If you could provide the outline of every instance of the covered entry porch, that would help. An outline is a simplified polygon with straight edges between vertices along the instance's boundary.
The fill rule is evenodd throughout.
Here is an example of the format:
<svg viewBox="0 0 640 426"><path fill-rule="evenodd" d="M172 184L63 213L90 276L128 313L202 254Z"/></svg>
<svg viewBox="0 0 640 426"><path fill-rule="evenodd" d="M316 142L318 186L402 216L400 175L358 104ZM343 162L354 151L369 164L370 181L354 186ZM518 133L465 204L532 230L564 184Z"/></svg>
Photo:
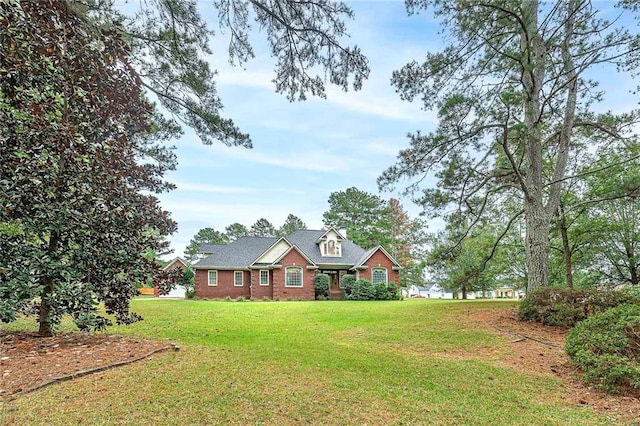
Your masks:
<svg viewBox="0 0 640 426"><path fill-rule="evenodd" d="M331 300L344 300L344 297L342 288L340 285L341 280L343 276L349 273L347 269L336 269L320 268L316 271L319 273L326 274L330 278L329 296Z"/></svg>

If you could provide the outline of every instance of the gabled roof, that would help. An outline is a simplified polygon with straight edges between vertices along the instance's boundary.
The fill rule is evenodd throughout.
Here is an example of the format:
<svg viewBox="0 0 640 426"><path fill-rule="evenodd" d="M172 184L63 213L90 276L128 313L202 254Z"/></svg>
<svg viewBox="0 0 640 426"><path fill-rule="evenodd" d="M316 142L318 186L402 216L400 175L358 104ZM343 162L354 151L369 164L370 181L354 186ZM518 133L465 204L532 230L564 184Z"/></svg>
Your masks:
<svg viewBox="0 0 640 426"><path fill-rule="evenodd" d="M274 261L273 264L276 264L282 260L287 254L293 250L297 251L311 266L317 266L305 253L296 246L292 245Z"/></svg>
<svg viewBox="0 0 640 426"><path fill-rule="evenodd" d="M343 240L341 243L341 257L326 256L322 256L319 245L316 242L328 231L320 230L298 230L286 237L287 241L296 246L300 251L304 252L309 259L316 265L354 265L366 250L349 240Z"/></svg>
<svg viewBox="0 0 640 426"><path fill-rule="evenodd" d="M279 239L274 237L240 237L232 243L225 245L212 254L202 259L194 265L194 268L246 268L253 263L253 262Z"/></svg>
<svg viewBox="0 0 640 426"><path fill-rule="evenodd" d="M275 242L268 247L260 254L253 260L252 264L254 264L259 261L264 257L271 251L276 248L277 245L282 242L286 243L288 247L286 251L288 252L288 248L289 248L293 245L287 241L284 237L279 237L281 238L277 238ZM280 257L280 254L278 254L277 257ZM270 261L266 263L270 263L273 261Z"/></svg>
<svg viewBox="0 0 640 426"><path fill-rule="evenodd" d="M326 238L327 234L331 231L335 232L338 236L341 241L343 241L346 239L345 238L339 230L333 227L329 227L323 234L319 236L316 242L317 243Z"/></svg>
<svg viewBox="0 0 640 426"><path fill-rule="evenodd" d="M173 259L163 267L163 271L166 270L177 261L181 263L182 263L185 268L188 267L187 262L180 257L177 257Z"/></svg>
<svg viewBox="0 0 640 426"><path fill-rule="evenodd" d="M392 256L380 245L378 246L366 251L358 260L354 265L354 269L355 268L363 266L366 262L376 251L380 250L391 260L395 267L400 267L400 265L396 259Z"/></svg>
<svg viewBox="0 0 640 426"><path fill-rule="evenodd" d="M216 252L222 248L226 246L226 244L208 244L204 243L200 245L200 253L205 254L211 254Z"/></svg>
<svg viewBox="0 0 640 426"><path fill-rule="evenodd" d="M274 253L276 260L269 259L266 264L274 265L287 253L294 249L301 253L312 266L334 266L349 269L353 267L362 267L377 250L381 250L394 264L394 268L400 266L396 260L382 247L378 246L366 251L352 241L345 239L341 240L341 256L322 256L318 242L329 230L298 230L284 238L268 237L242 237L226 245L214 245L215 251L195 264L193 269L207 269L211 268L226 269L242 269L251 267L262 266L255 263L282 241L291 246L279 254Z"/></svg>

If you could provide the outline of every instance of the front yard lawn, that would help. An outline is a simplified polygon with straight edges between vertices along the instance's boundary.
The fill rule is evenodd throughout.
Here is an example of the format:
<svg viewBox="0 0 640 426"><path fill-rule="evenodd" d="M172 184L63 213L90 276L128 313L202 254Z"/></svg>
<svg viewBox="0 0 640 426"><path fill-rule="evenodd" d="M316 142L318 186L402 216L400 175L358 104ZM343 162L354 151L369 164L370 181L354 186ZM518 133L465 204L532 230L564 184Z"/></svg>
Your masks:
<svg viewBox="0 0 640 426"><path fill-rule="evenodd" d="M175 342L182 350L158 355L149 360L53 386L1 404L0 424L271 424L312 424L335 425L358 424L393 424L580 425L611 424L615 419L586 407L574 407L566 402L565 390L560 381L549 374L520 372L499 363L511 350L512 340L468 319L488 309L509 309L515 305L509 302L418 300L395 302L243 302L156 300L134 300L132 306L146 320L129 327L111 327L109 333ZM23 322L10 327L27 327Z"/></svg>

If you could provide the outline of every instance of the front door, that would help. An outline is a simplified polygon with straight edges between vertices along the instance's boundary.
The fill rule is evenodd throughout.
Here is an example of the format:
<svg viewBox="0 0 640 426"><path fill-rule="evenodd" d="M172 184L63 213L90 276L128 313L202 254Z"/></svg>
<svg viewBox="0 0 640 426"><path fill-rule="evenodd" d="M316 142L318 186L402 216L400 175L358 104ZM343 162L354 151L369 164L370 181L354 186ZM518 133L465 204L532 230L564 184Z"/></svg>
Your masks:
<svg viewBox="0 0 640 426"><path fill-rule="evenodd" d="M337 272L333 271L333 272L330 276L330 282L331 280L330 286L331 290L339 290L339 277Z"/></svg>

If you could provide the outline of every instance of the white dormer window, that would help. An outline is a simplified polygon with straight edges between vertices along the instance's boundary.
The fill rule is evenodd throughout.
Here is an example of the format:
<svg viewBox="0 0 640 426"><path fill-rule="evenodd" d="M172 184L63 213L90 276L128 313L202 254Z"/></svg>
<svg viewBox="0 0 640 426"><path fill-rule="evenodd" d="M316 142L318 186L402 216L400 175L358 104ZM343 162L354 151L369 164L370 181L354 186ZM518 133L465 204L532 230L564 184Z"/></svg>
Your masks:
<svg viewBox="0 0 640 426"><path fill-rule="evenodd" d="M340 257L341 255L341 246L340 242L332 239L331 239L321 244L323 249L322 251L323 256Z"/></svg>

